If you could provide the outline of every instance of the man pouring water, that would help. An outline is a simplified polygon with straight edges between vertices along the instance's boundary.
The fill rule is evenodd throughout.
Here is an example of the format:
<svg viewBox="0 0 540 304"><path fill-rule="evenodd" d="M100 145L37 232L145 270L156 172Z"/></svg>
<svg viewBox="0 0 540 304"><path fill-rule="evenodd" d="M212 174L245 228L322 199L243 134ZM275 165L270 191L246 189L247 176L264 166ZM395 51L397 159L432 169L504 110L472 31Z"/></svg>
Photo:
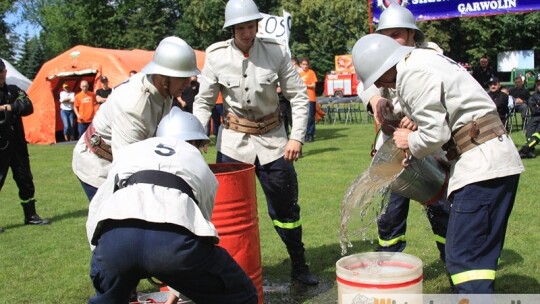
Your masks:
<svg viewBox="0 0 540 304"><path fill-rule="evenodd" d="M447 233L446 248L446 265L458 293L467 294L494 294L494 281L499 257L503 247L507 224L514 202L520 174L524 169L514 144L504 128L491 99L471 75L454 61L432 50L402 46L391 38L377 34L370 34L361 38L353 48L353 61L359 77L367 88L373 84L379 87L395 89L401 106L406 115L417 123L418 129L414 131L398 127L393 135L396 146L409 152L417 158L425 158L443 147L451 161L448 196L452 204ZM392 104L382 98L376 105L379 121L392 108Z"/></svg>

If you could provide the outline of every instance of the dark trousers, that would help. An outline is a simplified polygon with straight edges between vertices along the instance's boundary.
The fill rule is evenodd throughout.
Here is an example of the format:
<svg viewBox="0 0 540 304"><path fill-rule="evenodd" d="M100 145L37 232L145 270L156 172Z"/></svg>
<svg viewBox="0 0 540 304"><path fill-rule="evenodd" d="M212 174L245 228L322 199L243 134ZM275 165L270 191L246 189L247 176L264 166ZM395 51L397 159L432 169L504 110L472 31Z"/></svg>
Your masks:
<svg viewBox="0 0 540 304"><path fill-rule="evenodd" d="M33 176L31 172L28 149L26 142L21 142L21 139L16 139L11 136L9 136L5 146L0 147L0 190L1 190L6 180L9 168L11 168L13 178L19 190L18 195L21 200L26 201L34 197L35 191L35 187L33 181Z"/></svg>
<svg viewBox="0 0 540 304"><path fill-rule="evenodd" d="M211 113L211 118L213 126L213 133L217 138L218 132L219 134L219 129L221 125L221 120L223 116L223 105L221 104L216 104L212 110ZM210 126L206 129L208 130L207 134L209 137L210 133Z"/></svg>
<svg viewBox="0 0 540 304"><path fill-rule="evenodd" d="M540 115L538 116L531 116L531 117L526 127L526 139L528 139L535 133L540 133Z"/></svg>
<svg viewBox="0 0 540 304"><path fill-rule="evenodd" d="M492 294L494 290L495 273L504 243L508 219L512 210L520 175L514 175L480 182L467 185L453 193L450 198L452 204L446 240L446 265L458 293L463 294Z"/></svg>
<svg viewBox="0 0 540 304"><path fill-rule="evenodd" d="M258 297L254 284L231 256L222 248L211 243L210 239L197 236L182 227L176 225L151 223L137 220L107 221L92 256L91 278L96 292L95 297L91 298L88 303L124 304L129 302L130 295L137 285L140 279L154 277L188 297L196 303L247 303L257 303Z"/></svg>
<svg viewBox="0 0 540 304"><path fill-rule="evenodd" d="M316 106L316 102L311 102L310 100L309 105L309 112L307 130L306 135L313 136L315 135L315 118Z"/></svg>
<svg viewBox="0 0 540 304"><path fill-rule="evenodd" d="M84 133L88 128L91 123L90 122L88 123L78 123L77 127L78 129L79 139L82 135L83 136Z"/></svg>
<svg viewBox="0 0 540 304"><path fill-rule="evenodd" d="M79 181L82 187L86 194L89 201L90 202L93 198L97 192L98 188L97 188L86 183L79 179Z"/></svg>
<svg viewBox="0 0 540 304"><path fill-rule="evenodd" d="M286 134L289 135L289 129L292 125L292 111L290 103L288 100L284 99L282 100L280 97L280 111L282 122L285 128Z"/></svg>
<svg viewBox="0 0 540 304"><path fill-rule="evenodd" d="M406 246L406 238L407 218L409 210L410 200L396 193L392 193L385 213L380 216L377 221L379 240L377 251L400 252L404 250ZM435 237L435 242L439 251L440 258L443 262L445 259L445 241L449 218L450 208L450 204L447 199L442 199L434 203L425 207L426 214Z"/></svg>
<svg viewBox="0 0 540 304"><path fill-rule="evenodd" d="M272 162L261 166L257 158L255 162L255 168L258 179L265 194L270 217L278 234L287 247L293 266L298 265L304 266L304 245L302 242L302 228L300 218L300 208L298 204L298 188L297 175L293 165L282 157ZM217 163L234 162L240 162L219 152L217 158Z"/></svg>

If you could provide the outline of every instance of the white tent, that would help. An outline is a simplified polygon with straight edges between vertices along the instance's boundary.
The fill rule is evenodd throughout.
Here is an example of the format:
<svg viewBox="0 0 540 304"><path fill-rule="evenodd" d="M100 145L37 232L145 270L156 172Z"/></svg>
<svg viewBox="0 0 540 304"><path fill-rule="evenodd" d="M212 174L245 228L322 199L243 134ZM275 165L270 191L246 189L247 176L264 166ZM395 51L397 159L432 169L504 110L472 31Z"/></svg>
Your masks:
<svg viewBox="0 0 540 304"><path fill-rule="evenodd" d="M25 91L27 91L33 81L30 80L18 71L14 66L10 64L7 60L0 58L5 64L7 71L6 83L9 84L16 85Z"/></svg>

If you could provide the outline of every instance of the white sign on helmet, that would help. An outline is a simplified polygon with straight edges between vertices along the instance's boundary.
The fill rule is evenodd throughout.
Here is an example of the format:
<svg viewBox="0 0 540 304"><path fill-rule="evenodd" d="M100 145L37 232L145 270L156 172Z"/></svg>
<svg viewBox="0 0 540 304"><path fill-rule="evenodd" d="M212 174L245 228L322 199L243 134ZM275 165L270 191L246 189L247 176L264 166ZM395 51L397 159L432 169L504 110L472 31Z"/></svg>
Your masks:
<svg viewBox="0 0 540 304"><path fill-rule="evenodd" d="M290 14L283 9L283 17L265 14L261 13L264 18L258 22L258 28L257 37L264 38L271 38L275 39L284 45L287 49L288 54L290 55L289 41L290 33L292 25L292 18Z"/></svg>

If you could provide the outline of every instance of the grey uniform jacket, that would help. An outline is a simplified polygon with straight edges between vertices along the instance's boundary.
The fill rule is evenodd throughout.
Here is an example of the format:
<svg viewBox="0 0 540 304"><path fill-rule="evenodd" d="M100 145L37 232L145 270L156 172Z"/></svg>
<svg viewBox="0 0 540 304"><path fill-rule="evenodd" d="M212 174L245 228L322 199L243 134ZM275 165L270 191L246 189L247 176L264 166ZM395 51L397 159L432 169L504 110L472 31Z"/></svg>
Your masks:
<svg viewBox="0 0 540 304"><path fill-rule="evenodd" d="M397 65L396 91L404 113L418 124L418 130L410 134L408 138L409 149L415 157L422 158L435 152L450 139L452 132L469 123L490 113L497 115L495 104L483 89L466 70L450 59L432 50L426 49L414 49L410 54L400 61ZM490 140L464 153L456 160L451 169L448 191L448 195L468 184L481 181L518 174L525 170L514 144L509 136L505 135Z"/></svg>
<svg viewBox="0 0 540 304"><path fill-rule="evenodd" d="M199 94L195 97L193 113L205 127L206 126L219 93L222 93L225 116L228 112L237 116L253 120L257 120L275 112L279 106L279 100L276 90L278 80L286 98L291 101L292 113L292 126L290 138L303 143L306 130L309 105L306 87L292 64L284 47L276 41L271 39L256 38L247 58L243 54L234 44L233 39L212 44L206 51L206 60L200 79L200 87ZM221 128L217 148L221 152L237 160L247 163L254 163L257 156L261 164L269 163L283 156L288 139L283 125L263 135L252 135Z"/></svg>
<svg viewBox="0 0 540 304"><path fill-rule="evenodd" d="M170 111L172 104L172 98L163 98L151 81L151 75L139 73L130 78L125 82L116 87L109 96L107 102L102 104L92 122L96 131L107 144L111 145L113 156L118 149L132 143L154 136L159 122ZM110 167L110 162L97 156L88 149L84 140L84 136L81 136L73 151L72 169L80 180L95 187L99 187L105 180Z"/></svg>
<svg viewBox="0 0 540 304"><path fill-rule="evenodd" d="M214 200L218 183L215 176L206 163L199 150L184 141L175 138L165 137L157 137L134 143L116 151L116 157L106 181L98 190L90 204L88 218L86 225L88 239L91 245L95 245L100 233L100 222L109 219L119 220L128 219L138 219L155 223L169 223L184 227L196 235L204 237L213 237L216 244L218 240L218 235L214 226L210 221L214 205ZM134 173L143 170L158 170L174 174L181 177L192 189L194 195L198 202L198 205L186 194L177 189L144 183L139 183L123 187L125 181ZM115 185L119 190L114 192Z"/></svg>

